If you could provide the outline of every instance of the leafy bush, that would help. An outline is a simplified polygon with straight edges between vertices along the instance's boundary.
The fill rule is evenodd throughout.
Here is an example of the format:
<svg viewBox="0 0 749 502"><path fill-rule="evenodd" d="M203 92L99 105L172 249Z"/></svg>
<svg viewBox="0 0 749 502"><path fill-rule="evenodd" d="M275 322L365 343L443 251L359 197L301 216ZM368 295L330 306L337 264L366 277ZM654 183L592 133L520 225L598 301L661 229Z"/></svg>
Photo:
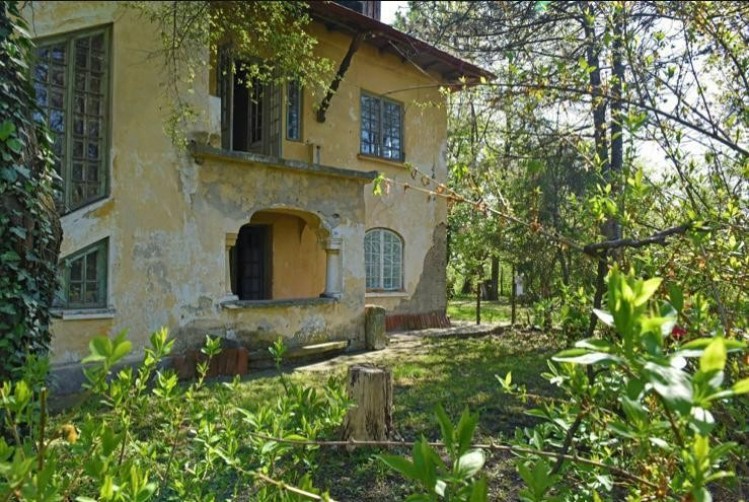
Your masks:
<svg viewBox="0 0 749 502"><path fill-rule="evenodd" d="M487 477L478 475L485 462L485 453L480 449L471 447L479 416L464 411L458 423L454 426L442 407L438 405L436 413L441 432L444 448L449 456L449 464L445 463L440 455L423 437L413 445L412 460L394 455L379 455L380 460L418 486L418 491L406 500L424 502L441 500L478 502L487 500Z"/></svg>
<svg viewBox="0 0 749 502"><path fill-rule="evenodd" d="M44 128L35 123L32 115L37 109L28 69L33 49L24 21L19 16L20 2L10 1L0 3L0 80L2 87L0 98L0 331L0 380L20 378L26 358L30 355L47 353L51 337L49 329L50 318L49 309L57 287L57 261L62 233L54 203L54 172L49 138Z"/></svg>
<svg viewBox="0 0 749 502"><path fill-rule="evenodd" d="M525 485L518 495L526 502L553 500L626 500L671 499L711 501L711 485L735 475L735 469L745 456L715 415L725 415L736 424L746 416L743 406L731 399L749 392L749 378L735 379L735 366L743 364L739 354L747 347L744 342L728 339L720 332L686 341L677 320L685 303L679 288L671 288L669 301L656 302L652 300L661 283L660 279L642 280L613 268L608 278L608 310L594 312L611 330L602 337L583 340L553 357L546 377L564 391L567 399L554 399L529 412L544 422L533 429L517 430L511 445L491 444L483 447L492 450L512 451L518 455L517 470ZM466 412L455 428L440 408L437 413L444 444L428 444L423 438L413 446L412 460L393 456L380 456L383 461L416 484L416 492L409 500L427 501L444 500L480 502L487 500L486 486L478 474L484 458L472 443L476 418ZM497 378L502 388L523 398L526 389L513 383L511 374ZM446 465L436 450L439 446L447 452L452 462ZM466 462L475 468L461 469Z"/></svg>
<svg viewBox="0 0 749 502"><path fill-rule="evenodd" d="M159 370L158 362L171 351L173 343L163 329L151 335L150 344L140 367L112 370L132 348L123 333L112 340L102 336L91 340L86 372L89 404L53 421L46 412L46 389L35 390L25 381L2 384L0 398L8 439L0 439L0 500L65 500L142 501L151 499L201 501L247 498L254 500L293 500L301 494L316 493L309 480L314 461L314 450L295 447L271 438L312 440L330 434L340 424L349 405L340 381L331 381L320 391L286 381L286 393L255 411L237 406L238 379L209 387L204 383L210 360L220 352L219 340L207 339L203 351L208 357L198 368L199 379L188 385L180 385L173 370Z"/></svg>
<svg viewBox="0 0 749 502"><path fill-rule="evenodd" d="M596 311L596 315L612 330L606 336L577 342L574 347L557 354L546 377L566 392L567 399L546 404L531 412L546 422L533 430L517 431L516 444L591 459L586 463L558 459L553 464L546 458L531 454L524 455L517 467L528 487L523 493L523 500L590 500L681 496L696 500L711 500L710 484L734 475L730 466L731 455L739 447L720 433L714 413L729 404L734 396L749 392L749 379L729 381L726 370L739 359L735 355L746 347L745 343L725 338L719 331L684 343L674 337L680 333L677 321L682 304L679 292L672 292L670 301L657 302L650 301L661 283L660 279L641 280L613 269L608 280L608 311Z"/></svg>

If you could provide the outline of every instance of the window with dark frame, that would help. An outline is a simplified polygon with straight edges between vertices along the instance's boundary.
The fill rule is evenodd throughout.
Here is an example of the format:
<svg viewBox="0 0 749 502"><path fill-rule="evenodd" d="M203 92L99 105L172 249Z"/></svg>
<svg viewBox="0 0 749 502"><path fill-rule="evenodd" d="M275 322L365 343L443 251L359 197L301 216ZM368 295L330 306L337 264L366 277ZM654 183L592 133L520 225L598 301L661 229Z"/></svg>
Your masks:
<svg viewBox="0 0 749 502"><path fill-rule="evenodd" d="M301 84L297 81L292 81L287 84L286 103L286 139L293 141L302 141L302 91Z"/></svg>
<svg viewBox="0 0 749 502"><path fill-rule="evenodd" d="M366 289L370 291L403 291L403 240L396 232L383 228L377 228L366 232L364 245L365 255Z"/></svg>
<svg viewBox="0 0 749 502"><path fill-rule="evenodd" d="M33 77L36 99L39 110L35 115L36 120L47 123L53 142L52 148L55 158L55 167L62 180L64 213L77 209L106 196L108 188L107 134L108 128L109 45L110 29L104 28L82 32L78 32L40 41L37 46Z"/></svg>
<svg viewBox="0 0 749 502"><path fill-rule="evenodd" d="M404 161L402 124L403 122L403 109L402 104L385 98L362 92L360 101L361 125L360 152L365 155L370 155L396 161Z"/></svg>
<svg viewBox="0 0 749 502"><path fill-rule="evenodd" d="M222 148L234 151L242 151L274 156L280 156L282 134L282 87L271 80L263 80L255 75L249 63L232 60L230 47L224 47L219 52L219 65L217 74L219 95L221 99Z"/></svg>
<svg viewBox="0 0 749 502"><path fill-rule="evenodd" d="M104 239L63 259L62 264L62 284L61 293L55 302L57 307L66 308L103 308L107 306L108 270L108 239Z"/></svg>

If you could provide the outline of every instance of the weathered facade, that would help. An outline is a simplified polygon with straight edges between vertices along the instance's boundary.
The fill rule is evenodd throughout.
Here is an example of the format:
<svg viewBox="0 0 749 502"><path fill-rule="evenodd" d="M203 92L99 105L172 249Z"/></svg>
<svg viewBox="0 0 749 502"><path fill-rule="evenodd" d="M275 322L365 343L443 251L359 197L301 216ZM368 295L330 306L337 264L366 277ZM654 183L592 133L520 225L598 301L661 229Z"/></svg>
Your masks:
<svg viewBox="0 0 749 502"><path fill-rule="evenodd" d="M267 92L223 81L215 68L196 83L193 96L202 115L190 135L198 140L186 151L175 148L164 131L163 68L158 60L146 56L160 47L155 28L120 2L35 2L30 22L40 50L34 78L39 102L57 140L56 152L66 191L62 253L64 284L53 328L53 362L58 366L75 365L86 355L88 341L94 334L127 331L139 354L153 329L168 326L180 349L197 346L207 334L229 338L252 349L263 348L281 336L293 347L331 340L348 340L350 348L362 347L365 303L381 304L397 319L445 317L446 203L398 185L413 182L405 161L438 180L445 180L446 112L438 84L454 83L463 75L476 80L483 72L352 10L330 3L314 3L310 31L319 41L318 54L340 63L357 34L370 34L355 53L322 123L316 119L320 99L290 85ZM396 182L382 195L374 196L371 184L378 171ZM397 47L408 47L406 56Z"/></svg>

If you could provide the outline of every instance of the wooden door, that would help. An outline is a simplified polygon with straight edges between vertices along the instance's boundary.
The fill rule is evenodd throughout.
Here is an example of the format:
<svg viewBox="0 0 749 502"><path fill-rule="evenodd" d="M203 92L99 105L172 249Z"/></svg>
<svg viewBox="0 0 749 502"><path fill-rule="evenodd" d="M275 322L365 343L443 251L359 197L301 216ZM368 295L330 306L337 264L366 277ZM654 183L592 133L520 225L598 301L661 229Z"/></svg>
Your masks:
<svg viewBox="0 0 749 502"><path fill-rule="evenodd" d="M261 300L270 298L270 227L265 225L245 225L240 230L237 241L237 287L240 300Z"/></svg>

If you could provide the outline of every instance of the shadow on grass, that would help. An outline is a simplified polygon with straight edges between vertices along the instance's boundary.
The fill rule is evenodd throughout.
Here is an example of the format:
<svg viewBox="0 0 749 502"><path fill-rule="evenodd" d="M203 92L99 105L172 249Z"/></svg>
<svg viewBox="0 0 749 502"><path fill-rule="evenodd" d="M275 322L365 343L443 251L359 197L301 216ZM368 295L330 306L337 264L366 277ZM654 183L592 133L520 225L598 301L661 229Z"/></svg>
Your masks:
<svg viewBox="0 0 749 502"><path fill-rule="evenodd" d="M425 357L394 364L395 386L395 420L398 431L407 439L415 439L422 434L429 439L438 440L438 430L434 418L434 409L440 403L455 421L466 407L479 414L478 435L483 436L512 435L516 428L535 424L536 420L523 414L530 407L518 398L502 391L494 375L504 376L512 371L513 382L525 385L529 393L545 396L555 396L555 388L540 376L547 368L547 360L555 351L557 344L553 338L539 333L507 332L506 334L467 339L457 337L428 339L429 348Z"/></svg>
<svg viewBox="0 0 749 502"><path fill-rule="evenodd" d="M476 441L485 441L502 436L513 435L515 428L532 426L537 420L523 413L532 406L504 392L494 376L512 372L514 382L525 385L529 393L545 396L556 396L555 388L540 376L547 370L547 359L561 347L561 343L551 336L536 332L509 332L481 337L439 337L422 339L422 349L408 354L398 353L382 362L394 370L394 419L397 432L406 440L411 441L423 436L430 440L440 440L439 429L434 418L434 408L441 403L455 423L465 407L480 414ZM371 449L361 449L350 453L344 450L320 451L319 466L316 478L320 486L327 486L336 500L386 501L404 500L411 490L402 478L386 470L374 456L378 451ZM496 455L488 460L485 470L490 479L490 500L514 500L520 484L509 455ZM391 451L387 453L410 454L406 451Z"/></svg>

